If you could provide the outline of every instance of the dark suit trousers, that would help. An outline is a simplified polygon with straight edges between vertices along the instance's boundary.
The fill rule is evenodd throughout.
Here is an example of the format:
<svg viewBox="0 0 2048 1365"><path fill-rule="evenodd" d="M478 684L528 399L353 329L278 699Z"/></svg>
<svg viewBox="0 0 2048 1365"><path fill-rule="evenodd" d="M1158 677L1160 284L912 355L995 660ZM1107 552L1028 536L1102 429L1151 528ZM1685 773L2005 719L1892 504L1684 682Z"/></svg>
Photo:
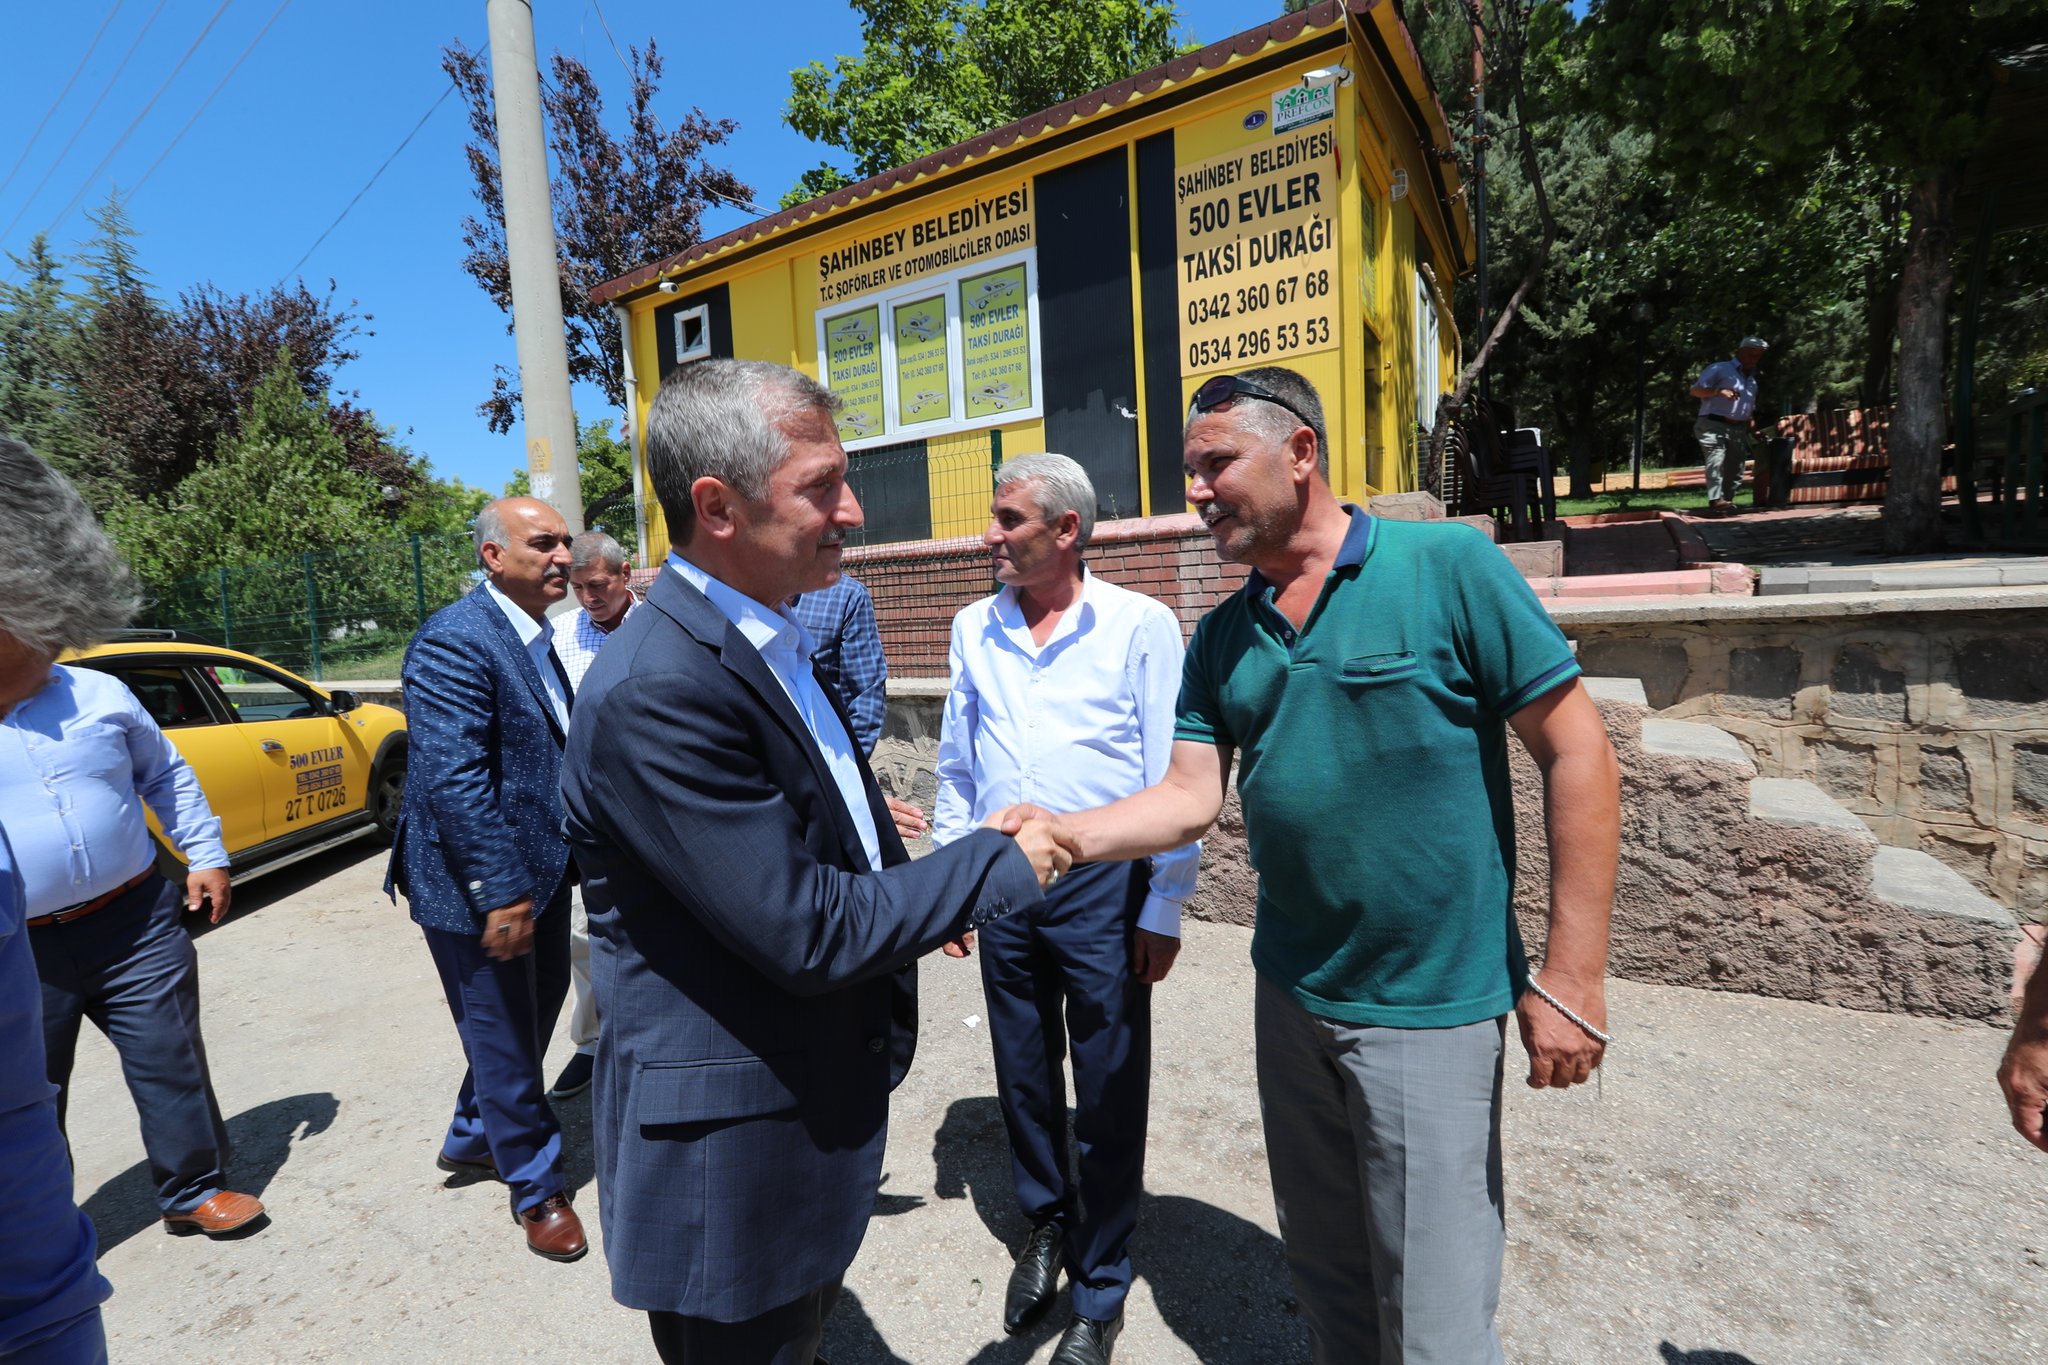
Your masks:
<svg viewBox="0 0 2048 1365"><path fill-rule="evenodd" d="M136 1108L158 1202L164 1214L190 1211L221 1191L229 1140L211 1084L201 1029L197 955L181 919L185 905L179 888L155 875L87 917L27 930L40 975L47 1075L59 1089L59 1121L63 1122L81 1019L90 1019L114 1045Z"/></svg>
<svg viewBox="0 0 2048 1365"><path fill-rule="evenodd" d="M542 1068L545 1046L559 1015L569 984L569 887L565 884L536 921L531 952L505 963L486 956L479 937L422 927L469 1063L442 1150L451 1159L474 1162L489 1156L512 1191L516 1209L525 1210L562 1191L560 1126L546 1100Z"/></svg>
<svg viewBox="0 0 2048 1365"><path fill-rule="evenodd" d="M1131 973L1131 941L1149 884L1149 863L1100 863L1072 870L1035 908L992 922L981 931L981 962L1001 1109L1012 1148L1014 1182L1021 1210L1036 1224L1054 1220L1063 1226L1074 1311L1089 1318L1110 1319L1120 1312L1133 1276L1127 1243L1135 1226L1141 1190L1149 1095L1150 990ZM1076 1168L1068 1175L1067 1103L1062 1061L1070 1047L1074 1059Z"/></svg>
<svg viewBox="0 0 2048 1365"><path fill-rule="evenodd" d="M664 1365L814 1365L823 1333L823 1324L841 1294L842 1282L836 1280L828 1286L754 1318L734 1324L667 1312L650 1312L648 1316L657 1352Z"/></svg>

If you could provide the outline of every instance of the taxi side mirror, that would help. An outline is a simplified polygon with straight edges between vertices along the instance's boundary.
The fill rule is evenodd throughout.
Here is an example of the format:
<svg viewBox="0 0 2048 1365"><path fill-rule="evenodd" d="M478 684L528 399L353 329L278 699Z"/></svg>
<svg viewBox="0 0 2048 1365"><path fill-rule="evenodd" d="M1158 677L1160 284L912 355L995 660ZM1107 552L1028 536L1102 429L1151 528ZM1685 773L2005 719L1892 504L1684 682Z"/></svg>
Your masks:
<svg viewBox="0 0 2048 1365"><path fill-rule="evenodd" d="M347 714L358 708L363 704L360 699L354 692L346 690L335 690L329 694L329 701L332 712L337 715Z"/></svg>

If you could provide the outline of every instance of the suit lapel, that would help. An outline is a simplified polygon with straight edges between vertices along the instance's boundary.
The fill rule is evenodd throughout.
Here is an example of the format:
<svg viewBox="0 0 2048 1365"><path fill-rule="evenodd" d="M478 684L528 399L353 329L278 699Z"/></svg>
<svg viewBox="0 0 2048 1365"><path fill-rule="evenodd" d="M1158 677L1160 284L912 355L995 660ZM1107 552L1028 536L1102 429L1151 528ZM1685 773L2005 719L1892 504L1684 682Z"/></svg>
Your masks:
<svg viewBox="0 0 2048 1365"><path fill-rule="evenodd" d="M471 593L480 611L497 632L502 646L511 653L513 669L524 682L540 709L549 727L559 742L565 742L566 736L555 709L553 698L546 690L533 657L499 604L485 585L480 585Z"/></svg>
<svg viewBox="0 0 2048 1365"><path fill-rule="evenodd" d="M808 761L816 783L832 799L827 801L842 848L858 870L869 870L859 836L822 751L784 689L758 651L726 616L689 582L676 573L664 569L651 588L646 601L659 608L701 642L716 650L724 667L742 681L784 729ZM832 704L830 688L821 688Z"/></svg>

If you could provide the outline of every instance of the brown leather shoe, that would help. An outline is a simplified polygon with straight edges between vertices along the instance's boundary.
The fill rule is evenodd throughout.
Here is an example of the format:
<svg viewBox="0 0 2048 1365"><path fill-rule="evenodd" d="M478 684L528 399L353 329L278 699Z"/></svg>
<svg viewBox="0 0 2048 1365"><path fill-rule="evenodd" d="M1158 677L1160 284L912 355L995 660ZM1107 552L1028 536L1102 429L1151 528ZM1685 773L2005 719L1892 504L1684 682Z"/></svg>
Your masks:
<svg viewBox="0 0 2048 1365"><path fill-rule="evenodd" d="M247 1227L266 1217L265 1205L253 1196L229 1191L221 1191L190 1211L165 1215L163 1221L166 1231L176 1235L204 1234L210 1237L225 1235Z"/></svg>
<svg viewBox="0 0 2048 1365"><path fill-rule="evenodd" d="M556 1194L530 1209L517 1212L514 1218L524 1229L529 1247L535 1254L560 1262L575 1261L587 1253L588 1245L581 1222L565 1194Z"/></svg>

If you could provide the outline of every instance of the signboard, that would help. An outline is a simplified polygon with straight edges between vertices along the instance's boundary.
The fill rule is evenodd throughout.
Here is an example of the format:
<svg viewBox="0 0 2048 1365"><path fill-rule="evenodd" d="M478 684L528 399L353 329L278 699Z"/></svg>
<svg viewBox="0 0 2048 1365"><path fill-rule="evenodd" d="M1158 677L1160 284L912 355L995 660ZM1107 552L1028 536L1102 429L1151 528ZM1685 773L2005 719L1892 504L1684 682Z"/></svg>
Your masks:
<svg viewBox="0 0 2048 1365"><path fill-rule="evenodd" d="M1298 128L1334 118L1336 101L1337 82L1332 81L1317 87L1302 85L1278 91L1272 96L1273 132L1276 137Z"/></svg>
<svg viewBox="0 0 2048 1365"><path fill-rule="evenodd" d="M958 283L963 319L963 372L967 418L985 417L1031 407L1033 401L1029 305L1030 294L1023 262L996 271L962 278Z"/></svg>
<svg viewBox="0 0 2048 1365"><path fill-rule="evenodd" d="M949 355L947 295L943 292L893 305L892 319L895 337L895 365L899 426L912 426L953 417Z"/></svg>
<svg viewBox="0 0 2048 1365"><path fill-rule="evenodd" d="M1035 245L1030 182L1026 182L980 195L968 203L895 228L884 229L821 253L818 258L818 306L826 307L855 297L912 283L1005 252Z"/></svg>
<svg viewBox="0 0 2048 1365"><path fill-rule="evenodd" d="M1199 163L1177 166L1175 176L1182 373L1186 375L1271 362L1336 347L1338 264L1336 213L1339 186L1333 125L1263 140Z"/></svg>
<svg viewBox="0 0 2048 1365"><path fill-rule="evenodd" d="M825 342L825 385L841 399L842 405L837 417L838 434L843 443L879 434L884 428L884 386L882 368L879 305L871 305L822 319Z"/></svg>

